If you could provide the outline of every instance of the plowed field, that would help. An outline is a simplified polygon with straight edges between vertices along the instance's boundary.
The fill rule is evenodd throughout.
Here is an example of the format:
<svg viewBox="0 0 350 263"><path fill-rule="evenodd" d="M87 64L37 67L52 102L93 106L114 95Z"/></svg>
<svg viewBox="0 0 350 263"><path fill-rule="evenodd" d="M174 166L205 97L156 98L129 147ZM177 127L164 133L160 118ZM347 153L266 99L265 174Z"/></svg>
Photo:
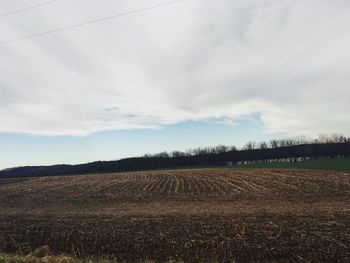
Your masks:
<svg viewBox="0 0 350 263"><path fill-rule="evenodd" d="M22 179L0 179L0 252L26 252L42 245L49 245L56 253L65 253L80 257L92 256L99 257L111 257L119 260L136 261L148 259L162 262L171 259L189 262L217 261L224 262L350 262L350 175L344 173L307 170L270 170L258 169L254 170L218 169L195 169L151 172L142 172L101 175L32 178Z"/></svg>

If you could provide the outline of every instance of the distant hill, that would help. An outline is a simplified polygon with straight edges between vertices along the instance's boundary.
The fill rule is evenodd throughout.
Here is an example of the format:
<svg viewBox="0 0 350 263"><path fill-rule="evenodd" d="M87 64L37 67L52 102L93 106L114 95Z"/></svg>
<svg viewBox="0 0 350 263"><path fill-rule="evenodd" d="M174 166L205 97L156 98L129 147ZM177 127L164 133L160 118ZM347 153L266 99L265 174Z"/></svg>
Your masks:
<svg viewBox="0 0 350 263"><path fill-rule="evenodd" d="M224 152L199 152L193 155L180 154L175 156L164 155L139 157L123 159L115 161L100 161L76 165L68 165L64 164L49 166L35 166L11 168L0 171L0 178L34 177L41 176L74 175L80 174L109 173L130 171L175 168L215 166L234 165L239 164L254 165L258 164L262 166L275 162L285 163L298 162L307 160L350 157L350 142L344 142L342 143L331 143L305 144L263 149L233 150L231 149Z"/></svg>

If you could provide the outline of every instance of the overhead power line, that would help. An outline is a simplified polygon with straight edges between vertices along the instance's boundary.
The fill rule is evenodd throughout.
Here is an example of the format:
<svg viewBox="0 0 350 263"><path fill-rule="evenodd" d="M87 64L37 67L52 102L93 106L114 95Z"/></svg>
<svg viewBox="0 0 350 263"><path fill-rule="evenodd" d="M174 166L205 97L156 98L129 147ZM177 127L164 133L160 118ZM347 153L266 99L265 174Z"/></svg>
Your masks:
<svg viewBox="0 0 350 263"><path fill-rule="evenodd" d="M80 27L91 24L101 22L108 20L117 18L130 15L147 11L153 9L174 4L180 2L184 1L182 0L176 0L168 2L167 2L142 8L141 9L137 9L114 15L93 20L64 27L58 28L51 30L22 37L6 41L0 42L0 45L4 45L24 40L38 37L51 34L58 32L67 30Z"/></svg>
<svg viewBox="0 0 350 263"><path fill-rule="evenodd" d="M48 5L55 2L62 1L60 0L52 0L50 1L42 2L37 4L20 9L14 10L6 13L0 14L0 17L4 17L15 14L28 10L32 9L46 5Z"/></svg>

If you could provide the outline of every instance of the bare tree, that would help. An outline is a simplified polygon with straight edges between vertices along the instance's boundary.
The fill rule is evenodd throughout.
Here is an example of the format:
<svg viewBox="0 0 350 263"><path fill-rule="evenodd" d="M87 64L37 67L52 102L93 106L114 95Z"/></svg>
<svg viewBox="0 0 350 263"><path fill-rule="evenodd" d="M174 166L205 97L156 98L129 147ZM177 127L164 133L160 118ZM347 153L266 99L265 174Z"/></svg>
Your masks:
<svg viewBox="0 0 350 263"><path fill-rule="evenodd" d="M269 147L274 149L279 147L279 141L275 139L273 139L269 141Z"/></svg>
<svg viewBox="0 0 350 263"><path fill-rule="evenodd" d="M267 149L268 147L267 143L265 142L261 142L259 145L259 149Z"/></svg>
<svg viewBox="0 0 350 263"><path fill-rule="evenodd" d="M252 141L248 142L247 142L243 148L243 150L252 150L257 148L257 146L256 142Z"/></svg>
<svg viewBox="0 0 350 263"><path fill-rule="evenodd" d="M179 151L175 151L171 152L170 156L173 158L181 157L186 156L186 153Z"/></svg>

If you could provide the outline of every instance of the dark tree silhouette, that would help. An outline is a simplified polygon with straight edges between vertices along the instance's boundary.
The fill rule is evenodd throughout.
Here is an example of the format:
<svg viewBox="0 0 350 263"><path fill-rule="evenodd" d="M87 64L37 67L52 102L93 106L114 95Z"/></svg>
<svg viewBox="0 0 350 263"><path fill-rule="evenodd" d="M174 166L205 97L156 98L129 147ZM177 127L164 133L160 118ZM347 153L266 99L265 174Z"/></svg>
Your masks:
<svg viewBox="0 0 350 263"><path fill-rule="evenodd" d="M276 139L258 144L254 142L249 142L240 150L233 146L227 146L221 145L214 147L196 148L185 152L175 151L170 153L164 152L153 154L147 154L141 157L129 158L116 161L100 161L91 163L76 165L62 165L46 166L24 167L13 168L0 171L0 178L26 177L41 176L70 175L77 174L102 173L171 168L211 166L221 166L227 163L234 164L267 163L276 161L283 162L291 162L315 159L322 159L350 157L350 139L340 134L333 134L331 135L321 135L316 139L306 139L306 137L299 137L284 139Z"/></svg>

